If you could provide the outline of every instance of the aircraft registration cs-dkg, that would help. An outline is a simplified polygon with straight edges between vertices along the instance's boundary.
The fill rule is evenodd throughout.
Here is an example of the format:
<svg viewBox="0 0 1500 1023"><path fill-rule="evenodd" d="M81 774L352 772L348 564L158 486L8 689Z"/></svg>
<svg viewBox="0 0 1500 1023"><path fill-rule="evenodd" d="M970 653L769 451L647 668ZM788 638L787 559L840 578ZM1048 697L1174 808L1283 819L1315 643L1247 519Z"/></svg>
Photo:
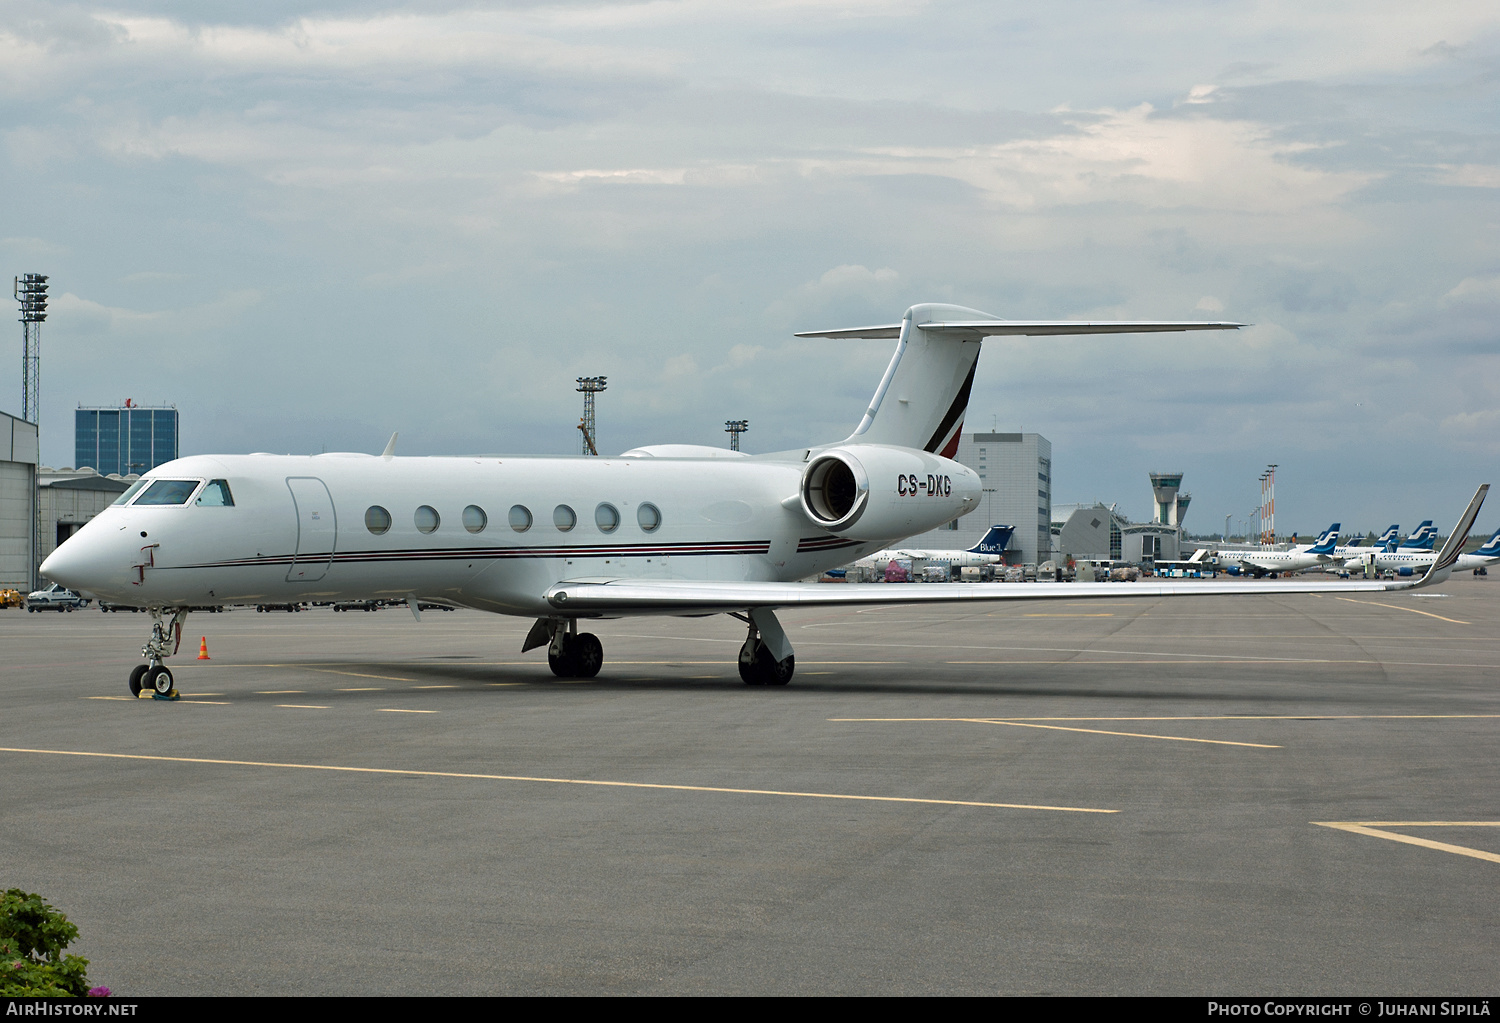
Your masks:
<svg viewBox="0 0 1500 1023"><path fill-rule="evenodd" d="M794 673L794 651L774 612L786 607L1265 592L1265 583L1053 584L820 585L801 581L953 520L977 507L982 489L976 473L954 460L984 338L1236 329L1237 323L1008 321L958 306L925 304L910 307L898 324L801 333L799 337L891 339L896 349L860 423L845 440L759 456L685 444L641 447L615 457L396 457L393 437L384 454L209 455L180 458L152 470L54 552L40 568L48 578L108 601L149 608L154 625L129 687L171 693L174 679L162 660L176 651L187 612L193 606L407 597L536 619L522 650L546 645L550 668L561 677L592 677L604 663L601 642L578 622L635 615L733 615L748 627L738 669L748 685L785 685ZM1401 582L1290 582L1272 585L1283 591L1403 589L1444 579L1484 497L1482 486L1425 579Z"/></svg>

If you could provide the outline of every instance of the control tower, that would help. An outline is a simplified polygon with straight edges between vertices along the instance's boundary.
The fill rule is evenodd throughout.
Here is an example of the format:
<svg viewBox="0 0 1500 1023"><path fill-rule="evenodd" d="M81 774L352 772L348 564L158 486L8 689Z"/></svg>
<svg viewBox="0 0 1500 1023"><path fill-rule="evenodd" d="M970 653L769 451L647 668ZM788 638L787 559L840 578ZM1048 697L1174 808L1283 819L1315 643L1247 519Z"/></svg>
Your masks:
<svg viewBox="0 0 1500 1023"><path fill-rule="evenodd" d="M1179 527L1191 495L1179 495L1183 473L1149 473L1154 493L1155 505L1152 521L1159 524Z"/></svg>

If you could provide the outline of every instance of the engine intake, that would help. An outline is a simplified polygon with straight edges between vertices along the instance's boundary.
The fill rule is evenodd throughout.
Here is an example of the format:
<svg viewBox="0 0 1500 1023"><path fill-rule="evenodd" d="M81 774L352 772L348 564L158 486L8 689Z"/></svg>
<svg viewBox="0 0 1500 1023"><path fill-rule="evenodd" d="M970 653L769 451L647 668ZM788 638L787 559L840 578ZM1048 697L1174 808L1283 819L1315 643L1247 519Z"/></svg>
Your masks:
<svg viewBox="0 0 1500 1023"><path fill-rule="evenodd" d="M869 479L861 463L851 455L845 453L823 454L813 461L804 474L801 491L804 508L809 517L831 529L838 529L853 523L862 511L869 495Z"/></svg>
<svg viewBox="0 0 1500 1023"><path fill-rule="evenodd" d="M846 534L857 526L861 539L894 539L926 531L978 507L981 488L977 474L960 464L930 453L883 445L855 444L824 450L813 457L803 474L800 489L800 503L807 518L828 531Z"/></svg>

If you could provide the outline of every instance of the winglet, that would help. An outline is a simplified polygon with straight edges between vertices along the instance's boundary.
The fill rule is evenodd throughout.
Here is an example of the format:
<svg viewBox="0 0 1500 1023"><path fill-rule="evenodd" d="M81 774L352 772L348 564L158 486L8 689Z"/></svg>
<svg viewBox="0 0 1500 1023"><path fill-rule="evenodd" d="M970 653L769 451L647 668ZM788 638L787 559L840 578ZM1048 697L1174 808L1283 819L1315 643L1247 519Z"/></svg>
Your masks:
<svg viewBox="0 0 1500 1023"><path fill-rule="evenodd" d="M1481 485L1440 551L1433 565L1418 585L1425 586L1444 581L1450 576L1452 567L1456 562L1478 516L1490 484Z"/></svg>
<svg viewBox="0 0 1500 1023"><path fill-rule="evenodd" d="M393 432L393 433L380 457L384 460L389 461L394 457L395 448L399 432Z"/></svg>

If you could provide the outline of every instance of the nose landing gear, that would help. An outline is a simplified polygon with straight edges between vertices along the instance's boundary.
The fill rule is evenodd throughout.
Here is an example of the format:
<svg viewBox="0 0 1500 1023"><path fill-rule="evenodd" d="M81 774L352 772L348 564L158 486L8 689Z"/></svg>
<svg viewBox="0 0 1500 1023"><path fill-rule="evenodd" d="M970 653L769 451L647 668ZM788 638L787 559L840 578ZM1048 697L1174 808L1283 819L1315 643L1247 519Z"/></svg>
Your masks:
<svg viewBox="0 0 1500 1023"><path fill-rule="evenodd" d="M164 620L162 608L155 607L148 609L153 619L151 636L141 650L148 662L133 669L129 678L129 688L132 695L138 697L144 689L151 689L159 698L174 699L176 695L172 673L162 663L163 659L176 653L180 643L183 624L189 612L187 608L173 609L170 620Z"/></svg>

